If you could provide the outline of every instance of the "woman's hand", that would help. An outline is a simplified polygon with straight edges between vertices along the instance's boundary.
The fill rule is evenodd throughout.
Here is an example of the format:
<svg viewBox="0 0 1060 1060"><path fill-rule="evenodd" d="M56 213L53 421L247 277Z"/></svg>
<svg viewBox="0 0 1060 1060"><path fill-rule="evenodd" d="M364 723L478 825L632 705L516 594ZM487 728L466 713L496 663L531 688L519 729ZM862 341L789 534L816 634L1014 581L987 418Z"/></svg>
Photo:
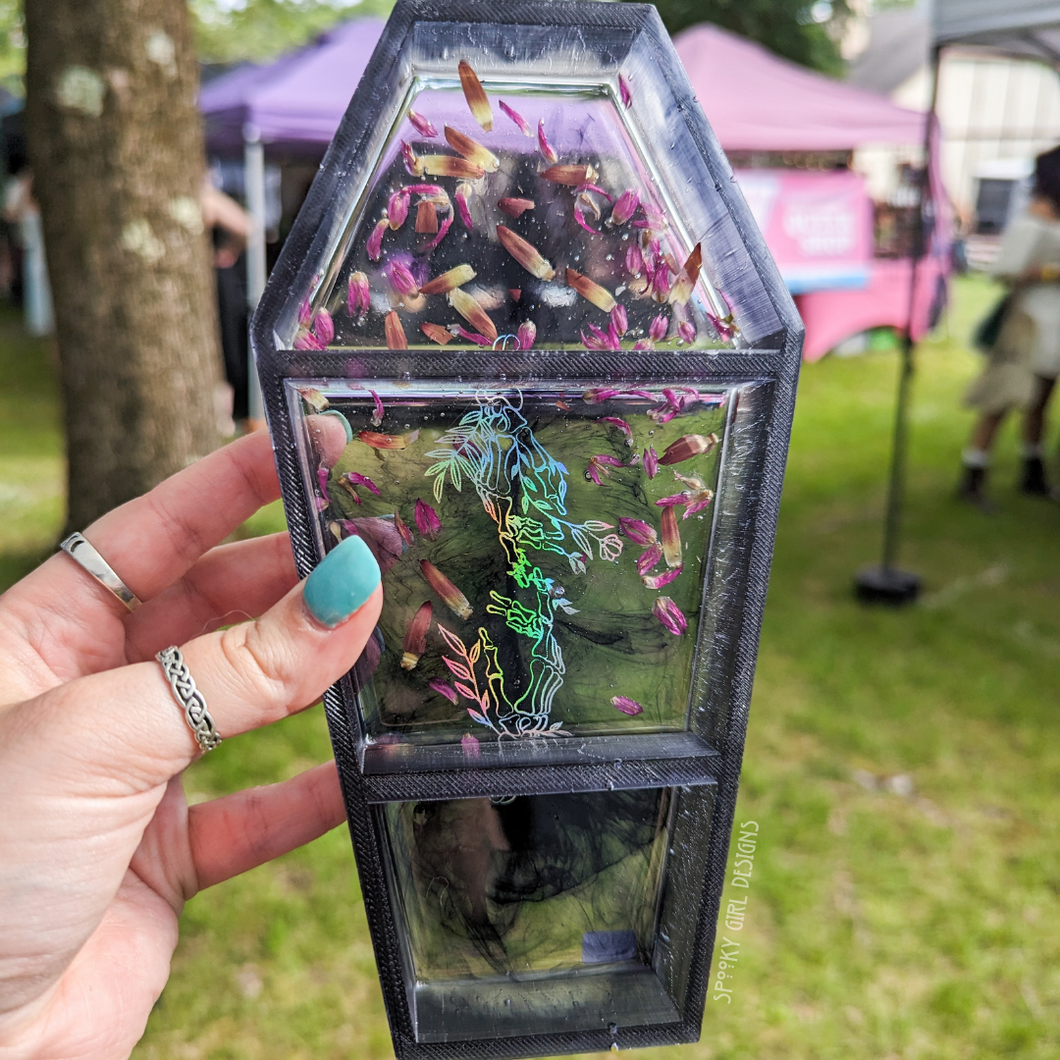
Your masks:
<svg viewBox="0 0 1060 1060"><path fill-rule="evenodd" d="M297 580L286 534L218 546L247 517L279 494L268 438L258 433L226 447L94 523L84 534L145 604L133 613L65 554L57 554L0 598L0 1059L108 1060L129 1056L168 977L181 907L196 892L289 851L340 823L345 815L333 762L284 782L187 807L179 776L199 750L154 653L178 644L222 737L229 738L286 716L310 704L356 660L377 621L381 600L378 566L359 538L348 538L313 572L306 595ZM202 632L259 613L262 617L218 632ZM340 450L345 438L338 425L332 444Z"/></svg>

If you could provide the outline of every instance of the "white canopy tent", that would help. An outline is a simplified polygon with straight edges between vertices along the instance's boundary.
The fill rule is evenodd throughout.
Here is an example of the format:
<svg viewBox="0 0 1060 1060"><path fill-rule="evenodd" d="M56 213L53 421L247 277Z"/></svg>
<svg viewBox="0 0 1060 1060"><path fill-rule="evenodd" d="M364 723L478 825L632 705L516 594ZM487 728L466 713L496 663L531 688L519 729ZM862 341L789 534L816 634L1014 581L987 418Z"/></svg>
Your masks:
<svg viewBox="0 0 1060 1060"><path fill-rule="evenodd" d="M982 46L995 53L1043 61L1060 67L1060 3L1055 0L934 0L933 21L935 47L939 48L957 44L964 46Z"/></svg>

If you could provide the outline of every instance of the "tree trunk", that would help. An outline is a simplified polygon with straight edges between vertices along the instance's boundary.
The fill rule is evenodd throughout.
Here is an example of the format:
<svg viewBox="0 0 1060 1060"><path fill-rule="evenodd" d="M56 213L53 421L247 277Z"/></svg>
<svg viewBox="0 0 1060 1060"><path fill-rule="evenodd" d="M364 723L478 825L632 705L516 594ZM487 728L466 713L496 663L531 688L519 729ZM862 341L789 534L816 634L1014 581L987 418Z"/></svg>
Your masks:
<svg viewBox="0 0 1060 1060"><path fill-rule="evenodd" d="M214 284L199 198L204 166L200 119L196 108L197 72L185 0L26 0L28 38L26 123L35 194L41 207L59 345L68 455L68 529L79 529L110 508L140 494L218 444L216 401L221 365Z"/></svg>

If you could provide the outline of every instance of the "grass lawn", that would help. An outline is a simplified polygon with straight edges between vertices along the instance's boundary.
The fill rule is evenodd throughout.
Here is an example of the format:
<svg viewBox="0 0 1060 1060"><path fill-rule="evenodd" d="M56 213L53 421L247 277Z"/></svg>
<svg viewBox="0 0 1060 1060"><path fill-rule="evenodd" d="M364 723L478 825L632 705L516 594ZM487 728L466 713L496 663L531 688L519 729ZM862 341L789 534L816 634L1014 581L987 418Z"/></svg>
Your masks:
<svg viewBox="0 0 1060 1060"><path fill-rule="evenodd" d="M893 352L826 361L804 367L760 655L737 819L758 821L761 837L749 890L746 923L740 934L731 1006L709 1001L699 1045L643 1051L644 1060L929 1060L1057 1057L1060 1046L1060 508L1017 495L1015 424L1005 427L992 488L999 510L988 517L953 500L959 453L971 420L958 401L979 360L961 342L993 296L984 280L958 282L948 325L920 349L912 419L910 473L902 564L925 577L924 602L901 612L864 609L850 595L854 570L878 559L896 368ZM392 1054L347 835L339 829L312 846L200 896L189 904L171 982L135 1055L146 1058L386 1058ZM61 523L61 449L53 379L45 347L20 338L14 317L0 316L0 505L0 579L8 583L48 548ZM330 753L323 718L315 711L223 746L187 774L195 799L291 775ZM283 522L275 508L253 522L260 531Z"/></svg>

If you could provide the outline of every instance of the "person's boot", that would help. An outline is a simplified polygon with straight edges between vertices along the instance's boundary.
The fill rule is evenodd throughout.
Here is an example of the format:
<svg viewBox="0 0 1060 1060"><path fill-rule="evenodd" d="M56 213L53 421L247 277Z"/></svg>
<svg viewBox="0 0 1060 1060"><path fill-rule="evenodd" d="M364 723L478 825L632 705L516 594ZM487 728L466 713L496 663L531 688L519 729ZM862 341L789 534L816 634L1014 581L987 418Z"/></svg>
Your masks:
<svg viewBox="0 0 1060 1060"><path fill-rule="evenodd" d="M993 506L986 496L985 492L986 468L981 466L969 466L965 465L958 489L958 498L964 501L974 505L983 511L991 511Z"/></svg>
<svg viewBox="0 0 1060 1060"><path fill-rule="evenodd" d="M1023 493L1035 496L1048 497L1052 494L1046 478L1043 461L1040 456L1024 457L1023 464L1023 469L1019 487Z"/></svg>

